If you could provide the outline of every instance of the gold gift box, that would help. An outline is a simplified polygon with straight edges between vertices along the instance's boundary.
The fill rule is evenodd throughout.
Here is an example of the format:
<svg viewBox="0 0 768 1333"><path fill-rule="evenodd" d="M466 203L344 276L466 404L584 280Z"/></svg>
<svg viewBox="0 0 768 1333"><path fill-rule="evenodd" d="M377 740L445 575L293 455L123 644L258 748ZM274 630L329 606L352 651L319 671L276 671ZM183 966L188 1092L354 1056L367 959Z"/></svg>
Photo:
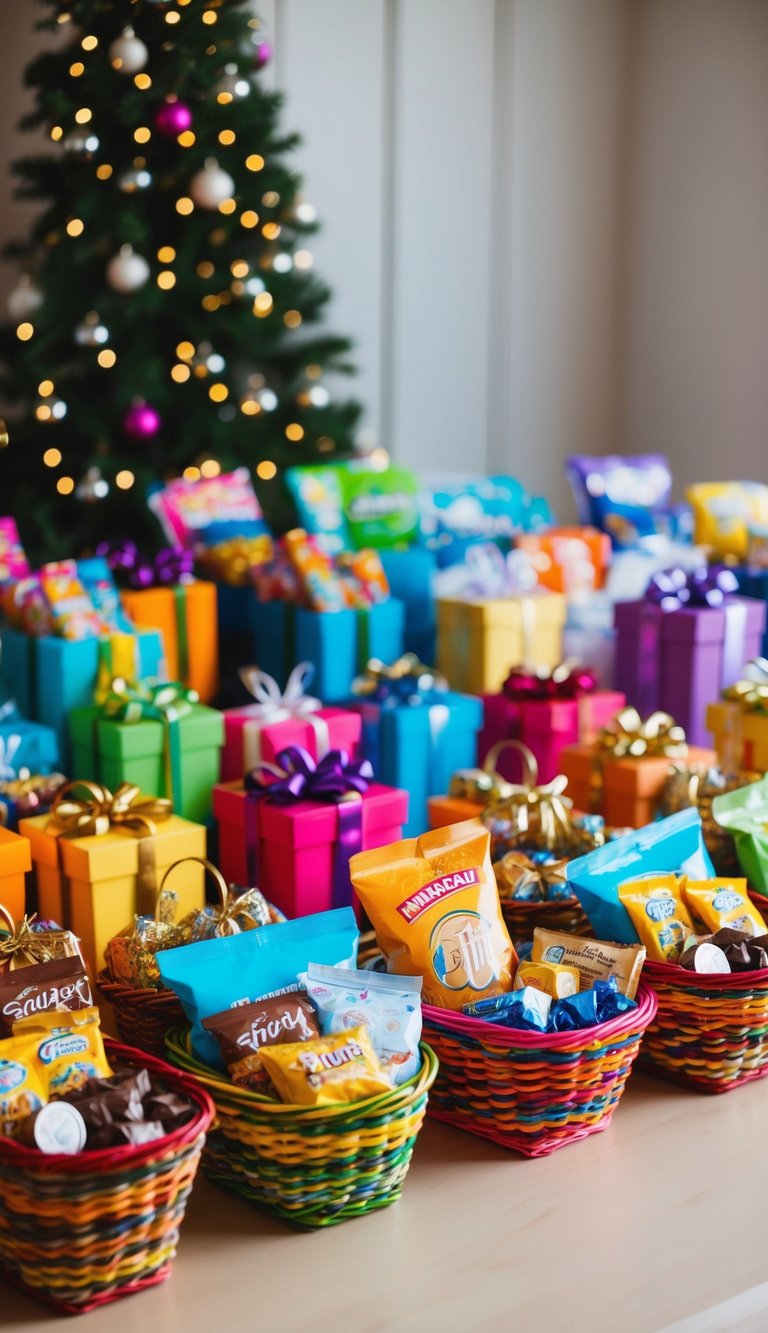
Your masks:
<svg viewBox="0 0 768 1333"><path fill-rule="evenodd" d="M97 972L103 966L106 944L140 913L153 913L158 889L165 872L177 859L206 856L206 828L174 815L156 824L157 832L148 838L117 827L99 836L61 837L51 814L20 820L20 833L29 840L37 883L39 915L72 930L79 937L86 959ZM168 879L167 887L177 894L177 916L202 907L205 900L204 867L187 864Z"/></svg>
<svg viewBox="0 0 768 1333"><path fill-rule="evenodd" d="M555 668L562 660L562 636L566 615L566 598L560 594L544 591L512 597L469 601L456 598L443 598L437 600L437 668L449 679L452 689L477 695L498 693L512 666L523 664L530 667Z"/></svg>

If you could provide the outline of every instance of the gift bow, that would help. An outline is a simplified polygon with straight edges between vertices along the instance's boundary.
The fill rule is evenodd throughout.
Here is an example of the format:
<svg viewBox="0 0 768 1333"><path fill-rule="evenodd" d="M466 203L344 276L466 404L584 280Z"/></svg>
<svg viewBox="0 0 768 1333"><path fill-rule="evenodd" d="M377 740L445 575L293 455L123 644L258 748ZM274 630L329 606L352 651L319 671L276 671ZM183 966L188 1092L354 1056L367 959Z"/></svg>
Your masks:
<svg viewBox="0 0 768 1333"><path fill-rule="evenodd" d="M496 544L490 542L476 544L467 549L465 557L466 572L468 577L465 591L466 595L482 598L504 598L531 591L538 580L531 558L527 552L521 549L515 549L504 555Z"/></svg>
<svg viewBox="0 0 768 1333"><path fill-rule="evenodd" d="M290 804L304 800L325 800L337 803L363 795L373 777L373 770L369 760L351 760L347 752L342 750L331 750L316 764L307 750L300 746L289 746L277 753L275 764L261 763L245 776L245 789L252 797L265 796L279 804Z"/></svg>
<svg viewBox="0 0 768 1333"><path fill-rule="evenodd" d="M24 916L20 922L16 923L5 908L0 907L0 916L6 922L8 933L0 934L0 964L7 962L11 970L34 964L52 960L55 954L46 941L46 937L31 930L35 916L30 917ZM0 929L5 929L0 920Z"/></svg>
<svg viewBox="0 0 768 1333"><path fill-rule="evenodd" d="M256 702L252 707L252 715L272 722L313 712L321 708L321 701L305 693L305 689L311 684L315 669L311 662L300 662L291 672L283 692L274 677L253 665L241 668L239 672L240 680Z"/></svg>
<svg viewBox="0 0 768 1333"><path fill-rule="evenodd" d="M517 842L535 844L537 848L562 852L575 847L581 838L572 824L570 812L571 800L563 795L568 780L562 773L546 784L538 784L538 765L534 755L522 742L508 741L499 743L489 754L486 763L493 762L501 749L507 746L513 747L521 753L523 760L523 777L520 783L504 783L492 795L480 816L491 832L508 845Z"/></svg>
<svg viewBox="0 0 768 1333"><path fill-rule="evenodd" d="M199 696L196 691L187 688L178 682L166 682L152 685L115 679L108 694L102 704L102 714L110 718L131 723L148 719L165 721L175 720L189 712L192 704L199 702Z"/></svg>
<svg viewBox="0 0 768 1333"><path fill-rule="evenodd" d="M685 607L721 607L728 596L736 592L738 588L738 582L733 571L724 567L711 566L691 570L675 567L654 573L646 587L645 600L658 604L663 611L679 610Z"/></svg>
<svg viewBox="0 0 768 1333"><path fill-rule="evenodd" d="M194 563L194 553L180 546L164 547L153 557L142 556L136 543L130 539L117 544L106 542L98 544L95 554L106 557L110 569L125 576L129 586L135 589L144 589L156 586L172 586L189 580L193 577Z"/></svg>
<svg viewBox="0 0 768 1333"><path fill-rule="evenodd" d="M676 724L672 716L662 711L653 712L645 721L633 706L620 711L598 734L598 750L604 755L608 754L614 758L671 757L686 757L688 749L684 729Z"/></svg>
<svg viewBox="0 0 768 1333"><path fill-rule="evenodd" d="M562 887L567 881L566 868L568 864L568 857L546 863L536 862L523 852L512 851L507 853L493 866L501 897L513 897L522 886L530 884L538 884L543 901L547 899L549 886Z"/></svg>
<svg viewBox="0 0 768 1333"><path fill-rule="evenodd" d="M757 658L752 660L745 666L743 678L723 691L723 698L738 703L747 711L768 711L768 658Z"/></svg>
<svg viewBox="0 0 768 1333"><path fill-rule="evenodd" d="M435 691L443 692L448 690L448 680L434 668L423 664L415 653L406 653L389 665L376 658L369 658L364 673L354 679L352 689L354 694L367 697L377 703L421 703L426 696Z"/></svg>
<svg viewBox="0 0 768 1333"><path fill-rule="evenodd" d="M50 811L53 823L63 837L103 836L115 827L122 827L151 836L156 833L155 821L168 819L172 813L172 804L169 799L143 796L137 785L122 782L113 793L101 784L89 781L75 780L64 785L57 793ZM87 794L79 797L73 794L80 789Z"/></svg>
<svg viewBox="0 0 768 1333"><path fill-rule="evenodd" d="M568 659L552 669L544 667L530 669L520 666L512 667L501 688L504 694L513 700L544 700L553 698L574 699L595 690L598 684L597 674L590 668L581 666L576 659Z"/></svg>
<svg viewBox="0 0 768 1333"><path fill-rule="evenodd" d="M14 781L19 775L15 766L15 759L22 742L22 737L16 733L6 737L0 737L0 782Z"/></svg>

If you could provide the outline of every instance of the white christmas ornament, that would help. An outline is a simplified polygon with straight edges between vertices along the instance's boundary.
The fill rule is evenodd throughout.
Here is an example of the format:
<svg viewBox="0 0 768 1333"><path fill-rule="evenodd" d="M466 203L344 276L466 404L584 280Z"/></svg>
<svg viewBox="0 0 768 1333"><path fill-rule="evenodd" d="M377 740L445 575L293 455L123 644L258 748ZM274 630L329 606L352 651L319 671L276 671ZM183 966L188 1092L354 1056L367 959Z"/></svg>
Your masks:
<svg viewBox="0 0 768 1333"><path fill-rule="evenodd" d="M135 253L130 245L124 245L108 264L106 271L107 280L113 289L122 293L129 293L137 290L142 287L149 277L150 270L149 265L144 257Z"/></svg>
<svg viewBox="0 0 768 1333"><path fill-rule="evenodd" d="M194 202L203 208L214 209L225 200L233 196L235 189L235 183L231 176L219 166L215 159L207 159L204 168L197 173L190 181L190 194Z"/></svg>
<svg viewBox="0 0 768 1333"><path fill-rule="evenodd" d="M132 75L143 69L148 59L148 49L141 39L137 38L131 27L126 27L119 38L112 42L108 50L109 59L113 67L123 74Z"/></svg>
<svg viewBox="0 0 768 1333"><path fill-rule="evenodd" d="M35 313L43 303L43 295L39 288L35 285L28 274L22 274L15 289L10 294L8 300L8 310L11 317L18 320L27 318Z"/></svg>

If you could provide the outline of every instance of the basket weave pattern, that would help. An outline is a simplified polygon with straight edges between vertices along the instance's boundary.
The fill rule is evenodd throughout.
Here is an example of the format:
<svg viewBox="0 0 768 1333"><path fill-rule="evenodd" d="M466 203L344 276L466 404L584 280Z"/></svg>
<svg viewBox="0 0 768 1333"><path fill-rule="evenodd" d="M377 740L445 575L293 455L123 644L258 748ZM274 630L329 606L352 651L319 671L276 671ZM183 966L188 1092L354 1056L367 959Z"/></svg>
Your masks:
<svg viewBox="0 0 768 1333"><path fill-rule="evenodd" d="M166 1038L169 1059L198 1078L213 1096L217 1113L216 1125L208 1140L202 1168L212 1180L294 1226L310 1229L331 1225L387 1205L399 1198L417 1135L423 1122L429 1092L438 1066L431 1049L423 1045L420 1073L398 1088L366 1101L345 1105L313 1108L285 1105L235 1085L194 1057L187 1028L170 1031Z"/></svg>
<svg viewBox="0 0 768 1333"><path fill-rule="evenodd" d="M592 934L591 927L576 897L570 899L538 902L505 898L500 899L502 914L513 942L532 940L535 927L541 927L583 936Z"/></svg>
<svg viewBox="0 0 768 1333"><path fill-rule="evenodd" d="M168 1028L184 1024L185 1017L181 1002L173 991L148 988L137 988L113 981L105 968L97 976L98 987L104 997L113 1007L117 1029L121 1040L158 1058L165 1058L165 1033Z"/></svg>
<svg viewBox="0 0 768 1333"><path fill-rule="evenodd" d="M644 1032L656 1012L656 998L648 987L640 984L637 1008L599 1026L561 1034L533 1033L495 1025L451 1011L424 1005L424 1036L434 1048L440 1062L438 1076L430 1098L429 1115L531 1157L544 1155L607 1127L627 1081Z"/></svg>
<svg viewBox="0 0 768 1333"><path fill-rule="evenodd" d="M184 1213L214 1109L208 1094L169 1066L107 1039L106 1048L111 1064L146 1066L168 1087L190 1098L196 1112L186 1125L151 1144L98 1150L74 1156L47 1155L0 1136L0 1272L16 1284L69 1313L80 1313L164 1280L169 1274Z"/></svg>

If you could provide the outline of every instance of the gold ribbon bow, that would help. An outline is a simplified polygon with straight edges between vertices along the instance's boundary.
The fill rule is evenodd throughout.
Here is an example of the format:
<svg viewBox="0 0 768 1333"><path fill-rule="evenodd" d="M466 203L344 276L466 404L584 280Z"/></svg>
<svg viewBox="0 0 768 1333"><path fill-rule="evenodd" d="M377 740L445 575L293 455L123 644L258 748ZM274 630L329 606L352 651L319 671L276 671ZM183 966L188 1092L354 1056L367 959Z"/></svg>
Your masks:
<svg viewBox="0 0 768 1333"><path fill-rule="evenodd" d="M507 741L499 743L489 755L486 763L505 746L512 746L522 753L524 769L521 784L507 783L489 801L481 813L481 818L491 832L493 851L524 846L548 851L561 856L572 852L583 844L585 834L573 826L570 813L572 802L563 795L568 779L562 774L545 784L537 784L538 766L534 754L520 742Z"/></svg>
<svg viewBox="0 0 768 1333"><path fill-rule="evenodd" d="M243 929L253 929L273 921L269 905L259 889L250 888L235 896L232 885L228 887L221 873L213 863L204 857L189 856L172 863L167 869L162 879L155 906L155 923L169 923L175 915L177 896L172 889L166 888L166 882L172 871L183 864L199 864L211 875L219 895L219 903L214 910L216 914L216 935L238 934Z"/></svg>
<svg viewBox="0 0 768 1333"><path fill-rule="evenodd" d="M371 658L367 661L365 672L353 681L353 692L358 695L374 694L382 685L410 679L417 688L424 677L429 677L429 685L424 687L443 691L448 688L447 679L433 667L423 664L415 653L406 653L389 665L377 658Z"/></svg>
<svg viewBox="0 0 768 1333"><path fill-rule="evenodd" d="M567 883L566 869L569 858L564 858L545 864L536 863L523 853L512 851L504 856L493 866L500 895L504 899L517 897L524 899L527 895L522 891L530 887L538 889L539 900L547 901L549 886L561 888Z"/></svg>
<svg viewBox="0 0 768 1333"><path fill-rule="evenodd" d="M56 950L50 945L50 932L37 933L32 930L32 924L35 918L25 916L17 924L6 908L0 905L0 917L6 923L9 933L0 935L0 973L4 964L8 964L10 970L52 960L56 955Z"/></svg>
<svg viewBox="0 0 768 1333"><path fill-rule="evenodd" d="M754 659L743 668L746 674L744 678L723 690L722 697L729 701L738 703L746 711L768 711L768 662L764 659Z"/></svg>
<svg viewBox="0 0 768 1333"><path fill-rule="evenodd" d="M496 743L488 752L480 768L460 769L453 774L449 786L449 796L485 806L491 802L501 799L513 789L513 785L497 771L499 756L506 749L514 749L521 757L523 782L528 783L536 780L530 776L537 773L537 765L534 755L527 745L520 741L508 739Z"/></svg>
<svg viewBox="0 0 768 1333"><path fill-rule="evenodd" d="M601 758L638 758L668 756L672 758L685 758L688 750L684 729L676 724L672 716L662 711L655 711L644 721L633 706L620 711L599 733L597 744Z"/></svg>

